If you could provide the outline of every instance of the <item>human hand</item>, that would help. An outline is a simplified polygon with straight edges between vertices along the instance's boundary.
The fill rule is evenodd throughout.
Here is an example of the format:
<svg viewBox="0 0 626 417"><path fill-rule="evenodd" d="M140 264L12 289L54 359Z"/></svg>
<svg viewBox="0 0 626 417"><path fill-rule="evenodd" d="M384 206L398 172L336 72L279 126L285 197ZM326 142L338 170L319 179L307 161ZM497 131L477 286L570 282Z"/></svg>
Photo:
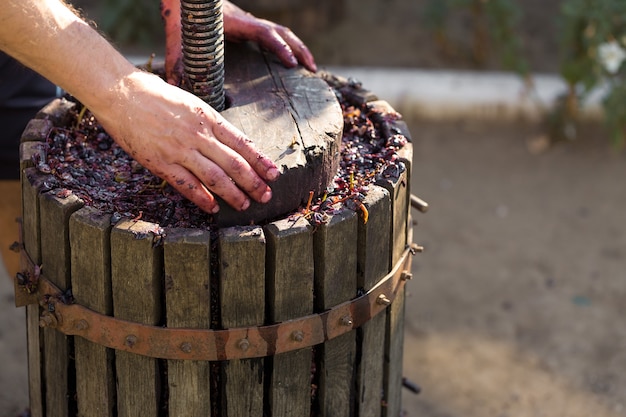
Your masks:
<svg viewBox="0 0 626 417"><path fill-rule="evenodd" d="M204 211L215 213L220 209L214 195L220 196L235 209L244 210L250 205L250 198L261 203L268 202L273 194L266 182L274 180L280 175L276 165L268 158L260 154L251 141L199 98L167 83L157 76L140 70L126 59L105 39L61 2L44 2L36 0L7 0L0 9L0 48L58 85L89 108L112 138L136 160L156 175L165 180Z"/></svg>
<svg viewBox="0 0 626 417"><path fill-rule="evenodd" d="M233 41L243 41L247 40L256 42L263 48L275 54L286 67L295 67L299 63L312 72L316 72L317 68L312 54L303 42L288 28L267 20L260 19L234 5L228 1L223 2L223 19L225 39Z"/></svg>
<svg viewBox="0 0 626 417"><path fill-rule="evenodd" d="M290 29L267 20L260 19L244 11L228 1L223 1L223 22L225 39L232 41L255 41L263 48L275 54L285 66L290 68L296 66L300 63L309 70L315 72L317 68L313 56L306 46ZM165 59L165 68L167 81L171 84L180 85L183 73L182 54L182 34L180 0L161 0L161 13L165 23L166 46Z"/></svg>
<svg viewBox="0 0 626 417"><path fill-rule="evenodd" d="M154 174L165 180L204 211L215 214L220 208L213 194L220 196L235 209L244 210L250 206L250 198L261 203L267 203L273 194L266 182L275 180L279 174L277 167L271 160L261 154L249 139L199 98L167 83L152 74L136 71L125 77L117 98L105 108L89 107L106 130L131 156Z"/></svg>

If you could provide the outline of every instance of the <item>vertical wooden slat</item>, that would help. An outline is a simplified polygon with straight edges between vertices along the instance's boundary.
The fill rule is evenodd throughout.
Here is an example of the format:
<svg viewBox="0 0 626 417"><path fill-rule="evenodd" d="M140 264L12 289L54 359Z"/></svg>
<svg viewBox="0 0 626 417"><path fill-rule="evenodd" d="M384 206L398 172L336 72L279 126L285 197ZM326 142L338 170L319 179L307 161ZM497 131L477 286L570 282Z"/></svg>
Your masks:
<svg viewBox="0 0 626 417"><path fill-rule="evenodd" d="M400 417L402 410L402 376L403 354L404 330L405 302L405 289L403 286L399 291L392 305L388 308L387 317L387 336L385 356L385 402L386 406L384 409L386 416Z"/></svg>
<svg viewBox="0 0 626 417"><path fill-rule="evenodd" d="M413 224L411 223L412 219L411 214L411 199L410 199L412 187L411 178L412 178L413 162L412 160L413 156L413 144L409 141L403 148L399 150L398 155L401 161L405 164L406 170L405 176L406 186L405 192L407 196L406 219L406 239L407 239L406 243L410 245L410 232L412 229Z"/></svg>
<svg viewBox="0 0 626 417"><path fill-rule="evenodd" d="M112 315L110 257L110 246L111 216L100 212L92 207L84 207L71 215L69 226L70 235L72 290L77 302L90 309L106 315ZM112 417L115 406L115 381L113 359L114 354L112 350L88 341L80 337L75 337L75 362L77 386L76 390L78 413L81 417Z"/></svg>
<svg viewBox="0 0 626 417"><path fill-rule="evenodd" d="M49 133L53 129L54 125L53 121L48 119L33 119L28 122L20 138L21 144L33 141L38 142L45 141ZM24 160L24 154L22 151L21 155L21 159Z"/></svg>
<svg viewBox="0 0 626 417"><path fill-rule="evenodd" d="M332 216L327 224L319 226L314 235L316 309L323 311L355 297L357 284L357 246L354 241L358 228L358 220L355 212L346 210ZM321 416L350 416L353 409L353 377L356 355L356 331L352 331L329 341L321 346L320 382L318 389ZM346 316L345 321L351 320Z"/></svg>
<svg viewBox="0 0 626 417"><path fill-rule="evenodd" d="M406 246L408 226L407 222L410 198L408 170L406 170L400 174L398 178L391 178L387 180L380 180L376 184L384 188L389 192L391 201L391 212L392 230L388 237L391 247L390 260L391 266L399 259Z"/></svg>
<svg viewBox="0 0 626 417"><path fill-rule="evenodd" d="M168 229L164 247L165 291L167 326L174 328L188 328L209 329L211 324L211 298L210 291L211 269L210 261L211 243L210 232L190 229ZM168 407L170 416L208 417L211 413L210 380L210 361L167 360L169 395Z"/></svg>
<svg viewBox="0 0 626 417"><path fill-rule="evenodd" d="M47 278L63 291L70 287L70 256L69 233L69 218L72 213L81 207L83 203L73 194L66 198L57 198L53 191L39 195L40 208L41 250L43 271ZM70 415L70 402L76 394L72 391L75 387L69 387L71 362L70 357L73 341L73 337L65 335L52 328L44 328L44 335L45 341L44 350L46 406L46 417L64 417Z"/></svg>
<svg viewBox="0 0 626 417"><path fill-rule="evenodd" d="M403 336L405 290L403 286L396 295L394 303L386 310L387 323L385 349L384 387L384 416L397 417L401 414ZM400 174L399 178L381 179L376 183L389 191L392 205L391 209L392 227L389 237L391 250L390 259L391 266L396 264L408 242L409 220L410 185L409 183L413 149L411 143L408 143L397 152L399 157L396 163L403 162L407 170ZM410 133L405 122L395 117L387 118L383 115L395 114L395 110L385 100L368 101L368 107L377 113L383 137L390 137L396 134L401 134L410 140Z"/></svg>
<svg viewBox="0 0 626 417"><path fill-rule="evenodd" d="M358 286L367 292L389 271L391 220L391 204L388 190L380 187L372 186L363 202L369 211L369 218L366 224L361 216L359 217L358 240ZM385 344L385 329L386 319L385 314L379 314L361 327L361 361L357 374L357 404L359 417L379 417L381 413L381 408L383 384L383 360Z"/></svg>
<svg viewBox="0 0 626 417"><path fill-rule="evenodd" d="M313 288L314 276L313 243L312 235L308 230L308 222L301 217L296 220L286 219L268 224L264 229L267 241L267 291L269 306L269 317L272 322L280 322L313 313ZM310 414L311 400L310 395L312 351L311 347L273 356L269 398L272 416L305 416ZM293 343L297 344L298 335L293 335Z"/></svg>
<svg viewBox="0 0 626 417"><path fill-rule="evenodd" d="M162 272L162 248L153 246L153 231L157 225L141 221L122 220L111 231L111 271L114 314L116 318L151 325L158 325L161 318ZM127 352L117 351L115 355L117 384L118 417L157 416L159 397L160 392L157 388L160 383L157 360ZM137 342L136 335L126 335L125 342L129 347Z"/></svg>
<svg viewBox="0 0 626 417"><path fill-rule="evenodd" d="M221 229L219 234L220 284L221 321L224 328L228 328L263 325L265 318L265 238L262 228L257 226L237 227ZM262 417L264 412L263 398L264 394L264 358L232 360L223 363L223 372L225 384L223 409L226 416Z"/></svg>
<svg viewBox="0 0 626 417"><path fill-rule="evenodd" d="M28 354L28 371L30 412L32 417L43 417L44 410L43 387L43 366L41 350L43 345L43 331L39 326L40 307L36 305L27 305L26 310L27 344ZM39 220L39 206L37 184L38 175L36 168L24 168L21 175L22 195L22 236L25 249L35 264L41 264L41 256ZM28 157L21 161L30 161Z"/></svg>
<svg viewBox="0 0 626 417"><path fill-rule="evenodd" d="M384 410L387 417L399 417L402 411L401 407L402 401L402 377L405 307L405 287L403 286L396 295L394 302L387 310L387 319L385 363L385 400L386 406ZM398 261L408 241L410 190L410 175L412 152L412 147L409 142L400 152L400 160L406 165L406 171L402 173L398 179L381 184L389 191L392 199L392 218L393 230L391 238L392 253L391 258L392 266Z"/></svg>
<svg viewBox="0 0 626 417"><path fill-rule="evenodd" d="M59 98L53 100L40 110L35 117L37 119L47 119L53 122L54 126L67 126L72 118L72 114L70 111L76 107L76 102L68 100L64 98Z"/></svg>

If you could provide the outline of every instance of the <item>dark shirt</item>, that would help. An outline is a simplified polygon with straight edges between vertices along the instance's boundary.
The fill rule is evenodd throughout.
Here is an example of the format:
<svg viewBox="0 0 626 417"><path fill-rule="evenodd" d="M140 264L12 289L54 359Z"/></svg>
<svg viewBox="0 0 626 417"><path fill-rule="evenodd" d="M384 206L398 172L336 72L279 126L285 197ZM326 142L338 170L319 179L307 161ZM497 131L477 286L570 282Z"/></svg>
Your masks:
<svg viewBox="0 0 626 417"><path fill-rule="evenodd" d="M55 85L0 51L0 179L19 179L19 144L22 133L27 124L36 114L39 110L57 96L57 89Z"/></svg>

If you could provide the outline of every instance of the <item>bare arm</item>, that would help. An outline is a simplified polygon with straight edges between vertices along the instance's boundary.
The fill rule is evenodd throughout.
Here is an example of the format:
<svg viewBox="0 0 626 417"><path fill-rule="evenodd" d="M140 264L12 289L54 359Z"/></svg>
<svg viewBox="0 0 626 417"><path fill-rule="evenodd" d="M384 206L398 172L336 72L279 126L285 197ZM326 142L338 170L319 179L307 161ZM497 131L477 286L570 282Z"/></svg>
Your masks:
<svg viewBox="0 0 626 417"><path fill-rule="evenodd" d="M219 195L236 210L249 207L249 196L259 202L267 202L271 197L271 191L266 182L276 179L279 171L270 160L257 152L252 142L200 99L149 74L135 68L104 39L58 0L5 0L0 8L0 48L75 96L92 111L109 134L136 160L169 183L206 212L215 212L219 209L212 193Z"/></svg>

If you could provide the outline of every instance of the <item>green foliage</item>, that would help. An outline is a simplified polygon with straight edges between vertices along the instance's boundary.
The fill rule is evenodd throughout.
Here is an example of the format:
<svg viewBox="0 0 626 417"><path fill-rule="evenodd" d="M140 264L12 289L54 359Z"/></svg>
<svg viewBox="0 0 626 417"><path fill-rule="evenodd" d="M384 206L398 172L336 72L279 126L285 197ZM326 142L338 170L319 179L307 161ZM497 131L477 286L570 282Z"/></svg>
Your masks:
<svg viewBox="0 0 626 417"><path fill-rule="evenodd" d="M613 141L617 146L623 147L626 135L626 106L623 104L626 103L626 87L625 83L622 82L618 83L614 83L613 87L604 99L603 103L604 105L606 117L606 122L612 135Z"/></svg>
<svg viewBox="0 0 626 417"><path fill-rule="evenodd" d="M560 21L560 74L570 87L554 113L559 115L559 126L571 126L577 115L577 107L593 89L606 86L606 94L603 101L607 123L616 144L623 145L626 139L626 67L623 63L626 59L626 0L562 0ZM453 12L464 12L473 14L474 54L480 54L485 45L477 45L481 31L485 31L504 69L513 70L526 77L529 72L516 26L522 13L515 0L430 0L425 15L429 27L439 36L445 31L447 21Z"/></svg>
<svg viewBox="0 0 626 417"><path fill-rule="evenodd" d="M571 87L572 94L577 94L580 102L594 88L607 84L606 95L603 100L607 124L617 145L623 145L626 131L626 90L625 81L626 69L622 62L626 57L626 2L622 0L568 0L562 4L562 35L560 40L561 52L561 74Z"/></svg>
<svg viewBox="0 0 626 417"><path fill-rule="evenodd" d="M487 19L491 37L500 57L503 67L513 70L524 76L528 75L529 69L527 62L523 57L521 41L515 32L515 29L521 16L521 11L515 3L509 0L490 0L488 1L482 1Z"/></svg>
<svg viewBox="0 0 626 417"><path fill-rule="evenodd" d="M483 65L489 49L494 48L503 68L515 71L525 76L529 71L528 65L523 56L522 46L516 33L516 29L522 12L513 0L429 0L426 6L425 15L425 21L428 27L436 33L440 38L445 37L448 19L455 10L467 11L471 16L473 23L472 34L473 43L472 50L475 62Z"/></svg>
<svg viewBox="0 0 626 417"><path fill-rule="evenodd" d="M163 31L163 25L160 13L159 4L159 0L105 0L102 5L102 15L100 24L101 28L117 43L124 44L154 45L161 40Z"/></svg>

